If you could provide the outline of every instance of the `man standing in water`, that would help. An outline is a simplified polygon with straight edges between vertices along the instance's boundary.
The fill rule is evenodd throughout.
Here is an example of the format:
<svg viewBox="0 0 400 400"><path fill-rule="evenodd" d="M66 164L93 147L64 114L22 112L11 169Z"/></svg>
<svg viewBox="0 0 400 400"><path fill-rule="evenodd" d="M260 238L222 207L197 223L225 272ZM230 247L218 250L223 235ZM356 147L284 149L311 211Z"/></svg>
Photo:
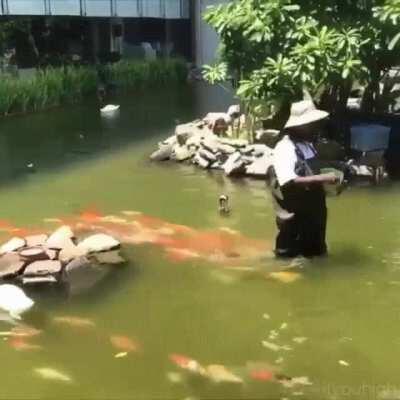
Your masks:
<svg viewBox="0 0 400 400"><path fill-rule="evenodd" d="M334 184L338 181L334 174L320 174L317 158L317 153L312 143L313 139L318 132L322 121L328 117L328 112L316 109L312 101L305 100L292 105L290 117L284 128L285 135L277 144L274 151L273 166L269 172L270 184L277 216L276 219L279 232L276 239L275 255L281 257L295 257L301 255L307 257L320 256L327 254L327 248L325 240L327 216L325 193L323 184Z"/></svg>

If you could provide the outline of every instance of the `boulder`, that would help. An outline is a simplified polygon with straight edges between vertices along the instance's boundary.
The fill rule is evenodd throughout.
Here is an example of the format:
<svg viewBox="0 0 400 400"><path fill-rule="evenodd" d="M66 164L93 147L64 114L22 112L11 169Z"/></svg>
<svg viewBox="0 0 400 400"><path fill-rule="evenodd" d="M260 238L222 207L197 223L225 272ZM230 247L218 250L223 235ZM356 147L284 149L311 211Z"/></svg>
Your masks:
<svg viewBox="0 0 400 400"><path fill-rule="evenodd" d="M177 142L180 145L185 145L189 138L190 138L195 135L201 135L203 131L204 124L201 120L197 122L193 122L185 124L177 125L176 129L175 130L175 134Z"/></svg>
<svg viewBox="0 0 400 400"><path fill-rule="evenodd" d="M46 247L52 249L62 249L69 246L74 238L74 234L69 226L61 226L61 227L57 229L54 233L50 235L46 242Z"/></svg>
<svg viewBox="0 0 400 400"><path fill-rule="evenodd" d="M35 261L27 266L24 271L24 276L44 276L48 275L57 274L61 272L62 268L62 263L57 260L43 260L39 261Z"/></svg>
<svg viewBox="0 0 400 400"><path fill-rule="evenodd" d="M104 234L96 234L88 237L78 244L78 248L84 251L88 254L90 253L108 251L116 249L120 247L120 242L108 235Z"/></svg>
<svg viewBox="0 0 400 400"><path fill-rule="evenodd" d="M16 251L25 246L26 246L26 240L18 237L14 237L0 247L0 255L3 254L11 252Z"/></svg>
<svg viewBox="0 0 400 400"><path fill-rule="evenodd" d="M184 161L191 158L195 154L195 150L185 145L175 145L173 149L173 154L172 152L171 158L176 160L177 161Z"/></svg>
<svg viewBox="0 0 400 400"><path fill-rule="evenodd" d="M224 119L227 124L230 124L232 121L231 117L226 113L224 112L209 112L202 120L208 124L211 124L220 119Z"/></svg>
<svg viewBox="0 0 400 400"><path fill-rule="evenodd" d="M150 159L153 161L164 161L169 160L172 154L173 150L173 144L169 144L167 145L163 145L157 150L150 155Z"/></svg>
<svg viewBox="0 0 400 400"><path fill-rule="evenodd" d="M218 152L220 144L219 137L213 134L209 134L209 135L204 136L201 142L200 146L209 151L213 153L214 153Z"/></svg>
<svg viewBox="0 0 400 400"><path fill-rule="evenodd" d="M190 148L197 148L199 147L201 142L204 138L205 136L202 134L198 134L194 135L187 140L186 145L187 146Z"/></svg>
<svg viewBox="0 0 400 400"><path fill-rule="evenodd" d="M256 131L255 136L255 142L267 145L269 147L274 148L280 137L280 132L279 130L271 129L261 129Z"/></svg>
<svg viewBox="0 0 400 400"><path fill-rule="evenodd" d="M28 236L25 238L27 246L30 247L41 246L45 244L48 237L46 234L41 234L37 235L34 235Z"/></svg>

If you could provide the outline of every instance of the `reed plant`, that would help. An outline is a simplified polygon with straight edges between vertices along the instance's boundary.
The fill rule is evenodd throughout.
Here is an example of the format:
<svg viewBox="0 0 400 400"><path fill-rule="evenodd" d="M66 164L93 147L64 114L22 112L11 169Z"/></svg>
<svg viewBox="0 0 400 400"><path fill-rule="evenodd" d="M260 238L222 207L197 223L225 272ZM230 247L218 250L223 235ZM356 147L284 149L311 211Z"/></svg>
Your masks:
<svg viewBox="0 0 400 400"><path fill-rule="evenodd" d="M107 82L100 82L98 70L95 66L66 66L59 68L49 68L38 70L33 77L21 79L15 77L4 75L0 78L0 115L8 115L18 113L23 113L42 110L66 104L75 103L90 95L95 94L99 84L112 83L122 90L151 87L185 82L187 74L186 65L184 61L177 59L169 60L139 61L121 61L106 67Z"/></svg>

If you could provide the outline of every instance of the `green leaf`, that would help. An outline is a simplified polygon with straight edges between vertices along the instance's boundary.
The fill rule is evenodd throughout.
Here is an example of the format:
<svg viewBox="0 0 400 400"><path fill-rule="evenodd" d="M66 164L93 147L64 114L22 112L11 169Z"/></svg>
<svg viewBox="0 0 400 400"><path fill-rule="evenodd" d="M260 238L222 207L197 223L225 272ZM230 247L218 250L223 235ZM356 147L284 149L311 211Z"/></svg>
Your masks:
<svg viewBox="0 0 400 400"><path fill-rule="evenodd" d="M388 50L392 51L396 45L397 43L400 39L400 32L398 33L393 37L388 46Z"/></svg>

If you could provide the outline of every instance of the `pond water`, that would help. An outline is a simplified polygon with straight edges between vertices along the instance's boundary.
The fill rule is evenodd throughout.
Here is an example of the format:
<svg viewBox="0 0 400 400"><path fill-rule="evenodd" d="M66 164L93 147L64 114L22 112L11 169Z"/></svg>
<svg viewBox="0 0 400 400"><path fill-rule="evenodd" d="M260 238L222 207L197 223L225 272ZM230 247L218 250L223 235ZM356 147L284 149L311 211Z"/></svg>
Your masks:
<svg viewBox="0 0 400 400"><path fill-rule="evenodd" d="M173 131L176 119L186 121L204 114L208 108L224 110L230 97L217 89L188 88L165 90L146 94L136 93L116 99L121 105L121 114L113 119L101 119L95 103L2 120L0 139L0 218L18 227L47 231L56 227L47 218L76 218L84 212L128 218L138 216L154 229L164 221L193 235L192 248L202 252L203 257L185 257L186 252L168 253L162 243L124 244L123 253L128 262L123 266L115 266L109 275L94 287L76 295L54 292L34 293L36 313L27 320L42 333L28 340L32 347L24 348L11 340L0 340L0 356L3 366L0 398L141 399L189 398L252 399L400 399L400 387L396 354L400 349L400 188L394 184L378 187L353 187L340 196L329 200L329 258L302 262L290 275L279 275L274 280L269 273L290 266L273 260L270 255L275 231L271 204L263 182L249 179L233 181L216 172L208 173L186 165L149 163L147 159L157 142ZM190 374L175 364L186 360L183 356L196 359L203 367L219 363L242 380L241 384L218 383ZM214 243L206 243L219 237L217 232L234 232L239 238L224 258L212 257ZM268 376L268 371L288 377L307 377L312 384L284 385ZM226 218L217 213L217 199L222 192L232 198L232 214ZM37 372L37 368L54 369L69 377L70 381L46 379ZM247 259L241 259L241 245L248 242L257 250ZM58 317L80 318L88 323L56 323ZM9 325L0 321L0 331L8 331ZM287 276L299 279L284 283Z"/></svg>

